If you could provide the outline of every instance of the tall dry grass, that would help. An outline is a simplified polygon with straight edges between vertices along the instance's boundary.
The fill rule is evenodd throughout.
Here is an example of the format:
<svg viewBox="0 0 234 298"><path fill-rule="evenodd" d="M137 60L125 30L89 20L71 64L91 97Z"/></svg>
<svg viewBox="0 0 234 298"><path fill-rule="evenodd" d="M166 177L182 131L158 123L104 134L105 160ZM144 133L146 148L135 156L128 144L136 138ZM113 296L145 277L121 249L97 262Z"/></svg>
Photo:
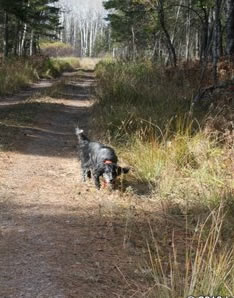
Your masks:
<svg viewBox="0 0 234 298"><path fill-rule="evenodd" d="M67 71L73 71L77 68L81 66L78 58L71 57L55 58L51 58L40 56L36 56L31 58L11 58L4 60L0 61L0 95L2 94L13 93L23 87L28 86L32 82L41 78L53 78L59 76L62 72Z"/></svg>
<svg viewBox="0 0 234 298"><path fill-rule="evenodd" d="M197 297L202 295L211 297L212 296L233 296L234 292L233 280L234 276L234 254L233 247L222 241L222 227L225 220L225 215L223 211L223 206L221 203L218 207L210 212L203 222L198 222L193 232L190 231L186 221L184 237L185 235L184 243L178 243L174 232L172 232L171 243L171 247L166 259L152 228L150 227L152 239L152 244L147 246L149 255L148 262L145 268L149 268L153 282L152 287L147 291L148 297L170 298L180 298L193 296Z"/></svg>
<svg viewBox="0 0 234 298"><path fill-rule="evenodd" d="M180 71L173 79L168 80L166 73L149 62L141 63L130 63L102 62L97 67L97 74L98 80L97 95L98 99L94 109L98 120L97 127L103 131L107 140L116 146L121 155L134 170L133 175L140 181L151 184L155 194L162 196L176 197L199 201L205 196L204 203L209 204L207 198L212 197L211 201L226 189L233 189L233 148L219 143L219 138L212 130L208 133L204 130L207 110L198 108L192 117L190 113L190 104L193 93L196 89L196 76L193 80Z"/></svg>
<svg viewBox="0 0 234 298"><path fill-rule="evenodd" d="M105 126L108 122L107 130L116 137L116 133L120 137L124 135L128 132L132 133L136 132L144 135L146 130L150 130L153 126L157 127L158 133L168 125L172 126L172 118L183 116L189 109L193 93L196 87L196 83L187 81L182 72L173 80L168 81L165 76L165 72L161 71L161 69L149 62L135 63L131 63L111 62L103 62L99 63L96 70L99 84L98 83L97 94L99 100L97 108L103 111L102 122Z"/></svg>
<svg viewBox="0 0 234 298"><path fill-rule="evenodd" d="M101 60L100 58L94 58L84 57L80 57L79 59L80 63L80 67L84 70L92 71L94 70L96 66Z"/></svg>
<svg viewBox="0 0 234 298"><path fill-rule="evenodd" d="M40 43L40 47L43 55L51 57L66 57L71 56L74 54L75 50L71 45L64 43L60 41L53 41L55 42L47 41L46 40L41 42Z"/></svg>
<svg viewBox="0 0 234 298"><path fill-rule="evenodd" d="M12 59L6 60L1 62L0 67L0 94L5 94L9 92L11 93L14 92L20 88L28 85L28 83L33 81L37 79L38 75L33 65L30 61L22 59L18 59L14 58L16 59Z"/></svg>
<svg viewBox="0 0 234 298"><path fill-rule="evenodd" d="M142 192L142 184L149 186L141 199L148 200L155 206L168 205L162 210L163 224L153 218L148 226L150 233L143 231L146 236L145 241L148 245L148 262L142 271L150 281L151 286L146 292L144 297L175 298L186 297L190 295L233 295L233 287L234 273L233 265L234 257L233 251L234 173L234 150L223 134L212 129L212 125L207 129L207 123L213 122L209 107L203 105L197 107L192 116L190 112L190 104L194 93L197 89L199 79L194 72L186 72L181 69L172 75L147 61L142 63L127 63L110 61L98 63L96 70L98 79L97 90L97 101L94 107L94 118L99 136L116 148L121 159L131 166L131 174L128 178L128 184L133 192L137 195ZM128 232L138 238L142 225L142 217L130 226L134 227L139 222L136 233L132 231ZM169 252L166 243L171 243Z"/></svg>

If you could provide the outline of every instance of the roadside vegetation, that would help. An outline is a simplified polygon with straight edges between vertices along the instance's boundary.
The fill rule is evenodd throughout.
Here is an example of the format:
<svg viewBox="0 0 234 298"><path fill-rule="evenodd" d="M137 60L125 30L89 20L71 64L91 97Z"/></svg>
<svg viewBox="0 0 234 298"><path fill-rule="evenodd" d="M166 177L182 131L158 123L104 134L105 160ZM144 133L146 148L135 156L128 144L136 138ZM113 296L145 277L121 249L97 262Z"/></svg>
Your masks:
<svg viewBox="0 0 234 298"><path fill-rule="evenodd" d="M40 56L25 58L9 58L1 61L0 66L0 95L6 94L13 93L23 87L27 86L31 83L41 78L53 78L57 77L66 71L72 71L80 66L79 59L74 57L51 58Z"/></svg>
<svg viewBox="0 0 234 298"><path fill-rule="evenodd" d="M205 293L211 295L233 295L234 265L233 243L234 181L233 171L234 167L233 160L234 156L232 131L233 111L229 100L230 92L229 88L213 94L211 103L208 99L191 109L191 103L199 82L199 73L195 64L175 69L164 69L147 61L142 63L109 61L98 63L96 70L98 79L97 100L94 110L99 136L115 146L121 157L132 169L126 190L138 198L145 199L144 208L158 211L142 216L131 216L128 233L133 241L139 240L147 253L144 256L146 264L142 266L139 272L150 279L148 293L148 297L183 297ZM141 224L144 216L146 222ZM99 131L105 132L102 136Z"/></svg>

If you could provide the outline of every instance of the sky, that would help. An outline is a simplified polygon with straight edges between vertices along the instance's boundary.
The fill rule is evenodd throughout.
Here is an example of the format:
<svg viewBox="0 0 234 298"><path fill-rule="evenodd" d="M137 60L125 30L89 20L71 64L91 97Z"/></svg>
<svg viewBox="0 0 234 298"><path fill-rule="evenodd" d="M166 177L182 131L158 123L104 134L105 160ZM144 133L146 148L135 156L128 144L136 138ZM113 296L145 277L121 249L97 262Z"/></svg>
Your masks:
<svg viewBox="0 0 234 298"><path fill-rule="evenodd" d="M64 4L66 6L75 10L79 10L83 11L87 10L86 11L91 9L92 11L93 9L96 11L103 11L104 9L102 5L103 0L60 0L60 2Z"/></svg>

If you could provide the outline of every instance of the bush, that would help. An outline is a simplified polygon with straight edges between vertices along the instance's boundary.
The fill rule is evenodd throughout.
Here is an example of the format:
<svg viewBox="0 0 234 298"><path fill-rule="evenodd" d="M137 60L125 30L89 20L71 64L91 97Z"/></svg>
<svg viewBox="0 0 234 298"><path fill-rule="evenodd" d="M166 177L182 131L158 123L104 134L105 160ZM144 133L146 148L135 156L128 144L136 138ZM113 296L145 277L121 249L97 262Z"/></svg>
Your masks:
<svg viewBox="0 0 234 298"><path fill-rule="evenodd" d="M12 93L22 87L26 86L31 82L37 79L38 79L38 74L33 64L31 61L26 59L12 58L13 59L4 60L0 65L0 94Z"/></svg>
<svg viewBox="0 0 234 298"><path fill-rule="evenodd" d="M0 65L0 94L13 93L19 89L26 86L42 77L46 78L50 78L59 76L62 72L66 71L70 71L74 70L74 67L79 67L79 59L75 58L51 58L40 56L36 56L29 58L13 58L7 59L2 61Z"/></svg>
<svg viewBox="0 0 234 298"><path fill-rule="evenodd" d="M76 68L80 66L80 63L78 58L70 57L64 57L62 58L48 58L43 60L45 61L41 64L40 71L41 76L49 78L54 77L61 75L61 73L65 72L74 71L75 69Z"/></svg>
<svg viewBox="0 0 234 298"><path fill-rule="evenodd" d="M65 57L74 55L74 50L72 46L68 44L59 41L53 42L49 41L45 41L40 44L40 47L43 55L51 57Z"/></svg>

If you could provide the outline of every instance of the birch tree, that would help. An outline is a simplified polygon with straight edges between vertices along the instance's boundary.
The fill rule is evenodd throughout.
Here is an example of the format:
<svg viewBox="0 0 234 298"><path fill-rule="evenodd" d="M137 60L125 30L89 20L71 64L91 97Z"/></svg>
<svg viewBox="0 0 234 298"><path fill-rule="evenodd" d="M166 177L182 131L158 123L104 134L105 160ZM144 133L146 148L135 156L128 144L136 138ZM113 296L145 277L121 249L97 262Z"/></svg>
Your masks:
<svg viewBox="0 0 234 298"><path fill-rule="evenodd" d="M97 56L101 51L97 45L101 41L106 39L107 26L102 14L98 12L90 10L78 10L74 13L74 7L67 7L67 12L65 16L63 16L63 26L62 41L71 44L74 48L75 52L77 56L85 57L86 56L92 57L93 56Z"/></svg>

